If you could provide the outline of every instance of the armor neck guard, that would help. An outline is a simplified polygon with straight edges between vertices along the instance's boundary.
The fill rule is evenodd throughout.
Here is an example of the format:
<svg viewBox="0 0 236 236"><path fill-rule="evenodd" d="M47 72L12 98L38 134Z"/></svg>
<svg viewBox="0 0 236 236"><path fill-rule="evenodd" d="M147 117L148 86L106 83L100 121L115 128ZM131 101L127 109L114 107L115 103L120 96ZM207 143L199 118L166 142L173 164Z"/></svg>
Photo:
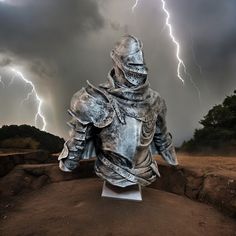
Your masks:
<svg viewBox="0 0 236 236"><path fill-rule="evenodd" d="M107 91L108 92L116 97L131 101L136 102L140 102L145 100L149 98L151 89L149 88L150 84L149 84L148 80L143 84L139 86L127 87L119 86L119 84L115 83L115 78L114 80L115 75L114 70L113 68L108 74L108 80L105 84L100 84L100 86L98 87L106 89Z"/></svg>
<svg viewBox="0 0 236 236"><path fill-rule="evenodd" d="M162 108L163 103L161 97L157 92L152 90L149 86L149 82L147 80L143 85L136 87L126 88L120 87L116 87L112 75L114 76L114 72L115 71L111 70L108 75L108 79L107 83L100 85L99 88L105 91L112 102L116 104L121 112L122 113L140 120L146 121L153 118L153 115L149 114L158 114Z"/></svg>

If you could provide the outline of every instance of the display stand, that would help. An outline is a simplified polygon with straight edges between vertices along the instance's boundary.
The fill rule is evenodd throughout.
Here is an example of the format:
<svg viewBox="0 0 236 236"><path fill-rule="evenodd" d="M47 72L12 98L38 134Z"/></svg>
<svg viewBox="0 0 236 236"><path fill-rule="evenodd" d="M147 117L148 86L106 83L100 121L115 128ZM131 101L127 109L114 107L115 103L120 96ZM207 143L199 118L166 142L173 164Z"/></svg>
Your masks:
<svg viewBox="0 0 236 236"><path fill-rule="evenodd" d="M129 186L124 188L112 185L105 181L104 182L102 192L102 197L105 197L119 199L137 201L142 201L141 186L139 185L135 185Z"/></svg>

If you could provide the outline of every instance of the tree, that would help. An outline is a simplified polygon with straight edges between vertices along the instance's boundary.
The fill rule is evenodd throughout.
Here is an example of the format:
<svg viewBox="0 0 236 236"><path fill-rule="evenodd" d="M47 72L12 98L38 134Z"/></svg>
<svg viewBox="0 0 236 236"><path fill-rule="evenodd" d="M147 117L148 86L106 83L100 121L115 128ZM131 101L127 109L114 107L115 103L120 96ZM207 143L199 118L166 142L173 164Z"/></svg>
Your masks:
<svg viewBox="0 0 236 236"><path fill-rule="evenodd" d="M216 105L211 109L209 111L200 122L203 128L195 130L193 138L187 142L184 142L181 148L183 151L196 152L204 152L208 151L210 152L219 153L236 152L236 89L233 95L227 96L224 100L222 104Z"/></svg>

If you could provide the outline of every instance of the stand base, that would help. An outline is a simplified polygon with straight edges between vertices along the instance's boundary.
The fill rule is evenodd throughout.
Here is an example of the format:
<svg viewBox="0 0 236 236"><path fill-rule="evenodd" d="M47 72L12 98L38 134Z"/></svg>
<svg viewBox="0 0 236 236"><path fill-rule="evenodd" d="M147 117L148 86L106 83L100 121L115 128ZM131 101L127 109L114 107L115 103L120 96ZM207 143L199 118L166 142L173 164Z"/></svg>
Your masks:
<svg viewBox="0 0 236 236"><path fill-rule="evenodd" d="M119 199L137 201L142 201L141 186L139 185L135 185L129 186L124 188L112 185L104 181L102 193L102 197L114 198Z"/></svg>

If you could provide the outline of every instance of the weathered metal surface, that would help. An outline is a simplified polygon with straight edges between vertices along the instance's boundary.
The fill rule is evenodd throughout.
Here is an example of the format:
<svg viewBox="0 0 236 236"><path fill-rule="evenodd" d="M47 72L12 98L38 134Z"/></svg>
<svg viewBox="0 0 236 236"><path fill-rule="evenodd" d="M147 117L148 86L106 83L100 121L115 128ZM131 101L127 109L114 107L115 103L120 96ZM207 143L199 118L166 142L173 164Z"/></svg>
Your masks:
<svg viewBox="0 0 236 236"><path fill-rule="evenodd" d="M171 135L168 133L166 125L166 107L165 102L156 91L153 91L150 87L147 75L147 69L144 61L142 49L142 44L136 37L127 35L122 38L116 45L111 54L114 64L113 68L108 75L108 81L97 88L88 82L88 86L80 90L73 96L69 112L73 119L68 123L71 127L70 139L66 141L63 151L59 157L60 163L60 168L64 171L73 171L78 165L80 160L95 156L96 154L95 170L96 174L111 184L122 187L126 187L132 185L140 185L145 186L150 184L155 181L156 176L160 176L156 162L152 159L152 154L159 153L168 164L177 165L177 161Z"/></svg>

